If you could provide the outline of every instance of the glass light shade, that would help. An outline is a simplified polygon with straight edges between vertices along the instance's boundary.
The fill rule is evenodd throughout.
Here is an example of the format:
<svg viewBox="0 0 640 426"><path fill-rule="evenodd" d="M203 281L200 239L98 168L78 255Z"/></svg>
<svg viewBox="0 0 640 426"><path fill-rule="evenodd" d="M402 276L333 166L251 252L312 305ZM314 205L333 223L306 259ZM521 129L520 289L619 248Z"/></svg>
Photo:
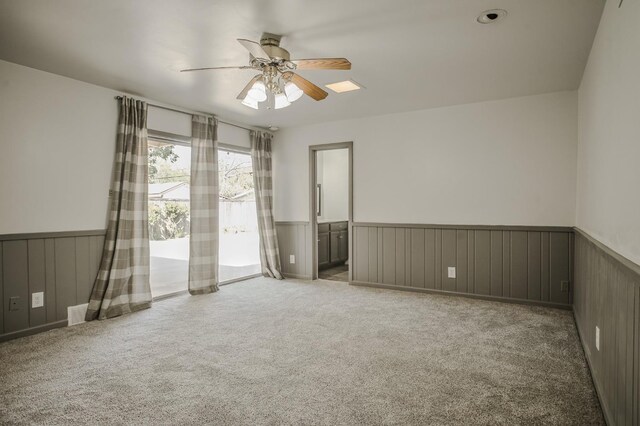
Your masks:
<svg viewBox="0 0 640 426"><path fill-rule="evenodd" d="M277 93L274 98L275 102L275 106L274 104L275 109L279 109L284 108L290 105L290 103L287 99L286 95L283 93Z"/></svg>
<svg viewBox="0 0 640 426"><path fill-rule="evenodd" d="M258 108L258 101L252 98L247 95L243 101L242 100L242 104L249 107L257 110Z"/></svg>
<svg viewBox="0 0 640 426"><path fill-rule="evenodd" d="M267 98L266 89L264 83L261 81L257 81L247 93L247 97L248 97L258 102L264 102Z"/></svg>
<svg viewBox="0 0 640 426"><path fill-rule="evenodd" d="M284 90L287 98L288 102L293 102L297 100L302 96L304 92L296 85L292 82L290 81L285 84Z"/></svg>

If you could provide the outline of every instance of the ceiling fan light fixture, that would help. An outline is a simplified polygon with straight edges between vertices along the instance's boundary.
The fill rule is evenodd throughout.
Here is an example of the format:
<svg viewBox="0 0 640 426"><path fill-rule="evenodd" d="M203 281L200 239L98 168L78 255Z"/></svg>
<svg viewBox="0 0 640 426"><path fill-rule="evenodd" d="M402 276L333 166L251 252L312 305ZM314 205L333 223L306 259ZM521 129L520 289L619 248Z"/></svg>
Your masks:
<svg viewBox="0 0 640 426"><path fill-rule="evenodd" d="M285 108L291 104L284 93L279 93L274 95L274 108L277 109Z"/></svg>
<svg viewBox="0 0 640 426"><path fill-rule="evenodd" d="M249 65L231 66L206 67L183 69L179 72L203 71L229 69L243 69L259 71L245 85L240 93L235 97L245 105L258 110L259 102L267 102L261 106L265 109L281 109L300 98L304 94L316 101L324 100L328 95L325 90L294 72L296 70L351 70L351 62L345 58L323 58L291 59L288 51L280 46L281 36L264 32L259 42L243 39L236 39L249 53ZM356 88L360 88L356 83Z"/></svg>
<svg viewBox="0 0 640 426"><path fill-rule="evenodd" d="M251 98L257 102L264 102L267 98L266 89L265 84L261 81L256 81L252 87L247 94L247 98Z"/></svg>
<svg viewBox="0 0 640 426"><path fill-rule="evenodd" d="M298 86L293 83L293 82L290 81L286 83L284 87L284 91L286 95L286 97L289 102L293 102L299 99L304 93Z"/></svg>
<svg viewBox="0 0 640 426"><path fill-rule="evenodd" d="M242 99L242 104L256 110L258 109L258 101L252 98L248 95L247 95L243 101Z"/></svg>

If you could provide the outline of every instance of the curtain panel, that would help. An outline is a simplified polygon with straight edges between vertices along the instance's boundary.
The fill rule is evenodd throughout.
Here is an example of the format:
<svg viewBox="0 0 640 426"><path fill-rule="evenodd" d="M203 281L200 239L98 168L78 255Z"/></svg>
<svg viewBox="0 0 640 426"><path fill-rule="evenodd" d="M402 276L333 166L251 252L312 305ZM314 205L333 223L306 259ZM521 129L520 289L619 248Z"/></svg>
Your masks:
<svg viewBox="0 0 640 426"><path fill-rule="evenodd" d="M147 205L148 201L148 152L147 129L147 103L122 96L119 103L119 114L116 143L116 151L111 185L109 219L100 267L91 295L85 320L104 319L150 307L152 298L149 280L149 249Z"/></svg>
<svg viewBox="0 0 640 426"><path fill-rule="evenodd" d="M283 279L275 223L273 215L272 178L272 165L271 134L264 132L251 131L251 152L257 213L258 227L260 239L260 256L263 275L278 279Z"/></svg>
<svg viewBox="0 0 640 426"><path fill-rule="evenodd" d="M213 117L193 116L192 121L191 166L190 199L190 213L189 270L188 287L191 295L204 294L218 291L219 197L217 122Z"/></svg>

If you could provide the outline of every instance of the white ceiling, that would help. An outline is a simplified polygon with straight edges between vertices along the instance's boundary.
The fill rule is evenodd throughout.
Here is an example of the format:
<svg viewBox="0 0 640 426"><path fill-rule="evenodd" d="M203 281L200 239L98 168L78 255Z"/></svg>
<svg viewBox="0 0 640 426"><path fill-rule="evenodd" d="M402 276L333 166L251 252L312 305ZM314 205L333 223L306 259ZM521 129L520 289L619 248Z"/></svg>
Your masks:
<svg viewBox="0 0 640 426"><path fill-rule="evenodd" d="M605 0L170 0L0 0L0 59L187 108L216 113L227 119L257 125L274 125L282 127L573 89L578 87ZM338 95L331 92L327 99L318 103L305 96L285 110L256 111L241 105L235 96L256 72L251 70L228 70L179 74L178 69L189 67L247 65L248 54L235 38L258 40L263 31L284 35L281 45L292 53L292 58L346 57L354 64L351 71L298 71L301 75L319 85L351 78L365 86L365 90ZM507 19L490 25L477 24L475 20L480 11L499 7L508 10Z"/></svg>

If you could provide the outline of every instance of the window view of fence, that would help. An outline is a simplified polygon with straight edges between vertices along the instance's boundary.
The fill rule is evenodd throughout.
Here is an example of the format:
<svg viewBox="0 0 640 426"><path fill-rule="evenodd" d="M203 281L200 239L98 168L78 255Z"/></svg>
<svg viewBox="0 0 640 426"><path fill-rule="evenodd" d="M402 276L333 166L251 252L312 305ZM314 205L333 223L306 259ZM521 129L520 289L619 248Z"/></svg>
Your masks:
<svg viewBox="0 0 640 426"><path fill-rule="evenodd" d="M189 198L190 166L191 151L189 147L158 142L149 140L149 231L151 264L150 279L153 296L159 296L187 289L189 249L189 227L190 221Z"/></svg>
<svg viewBox="0 0 640 426"><path fill-rule="evenodd" d="M154 297L187 289L189 249L190 147L149 140L149 228L151 263L151 286ZM220 210L219 214L220 236L219 246L220 282L246 277L260 272L259 243L251 159L249 154L219 150Z"/></svg>
<svg viewBox="0 0 640 426"><path fill-rule="evenodd" d="M220 200L220 281L226 281L260 273L259 240L251 158L249 154L219 150Z"/></svg>

